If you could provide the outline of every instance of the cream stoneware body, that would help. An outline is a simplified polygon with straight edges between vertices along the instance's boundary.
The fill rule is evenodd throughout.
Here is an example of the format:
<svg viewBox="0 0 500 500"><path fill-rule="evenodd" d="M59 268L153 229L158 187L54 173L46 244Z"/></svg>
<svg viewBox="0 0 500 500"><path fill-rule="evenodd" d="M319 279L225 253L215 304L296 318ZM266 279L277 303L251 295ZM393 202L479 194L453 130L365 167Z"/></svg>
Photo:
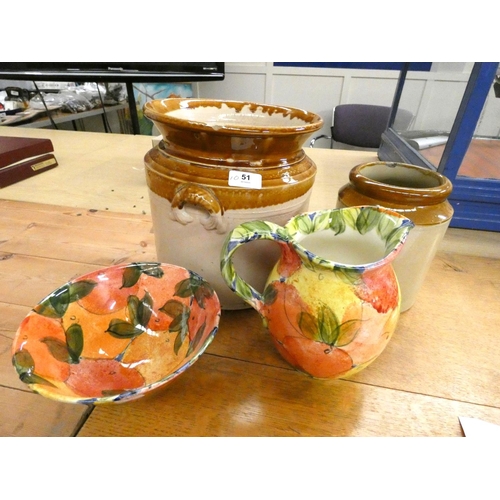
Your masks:
<svg viewBox="0 0 500 500"><path fill-rule="evenodd" d="M400 311L400 291L391 263L401 249L413 224L410 220L396 213L380 207L350 207L302 214L294 217L283 228L268 221L254 221L240 225L227 236L221 255L221 271L225 281L234 292L259 312L279 353L294 367L316 378L336 378L351 375L366 367L377 358L387 345L395 329ZM270 274L263 291L257 290L240 277L232 262L232 256L238 248L257 238L277 242L281 252L280 258Z"/></svg>
<svg viewBox="0 0 500 500"><path fill-rule="evenodd" d="M205 277L214 286L224 309L237 309L249 306L230 291L220 276L219 266L220 250L226 236L231 229L246 221L262 218L283 225L290 217L307 210L317 168L301 147L309 137L323 125L319 115L299 109L246 102L193 99L166 99L148 102L144 108L145 115L153 121L162 134L162 142L145 155L146 176L150 200L158 259L192 269ZM267 242L259 242L238 253L234 260L241 273L256 286L262 286L279 253Z"/></svg>

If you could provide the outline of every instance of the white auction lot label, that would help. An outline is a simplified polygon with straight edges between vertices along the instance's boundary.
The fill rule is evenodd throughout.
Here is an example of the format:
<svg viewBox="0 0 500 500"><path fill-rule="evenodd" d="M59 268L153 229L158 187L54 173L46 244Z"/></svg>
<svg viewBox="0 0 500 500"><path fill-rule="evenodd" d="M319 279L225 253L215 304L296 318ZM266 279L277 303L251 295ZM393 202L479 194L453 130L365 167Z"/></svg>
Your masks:
<svg viewBox="0 0 500 500"><path fill-rule="evenodd" d="M261 174L246 172L237 171L231 170L229 174L228 185L234 187L244 187L254 189L262 189L262 178Z"/></svg>

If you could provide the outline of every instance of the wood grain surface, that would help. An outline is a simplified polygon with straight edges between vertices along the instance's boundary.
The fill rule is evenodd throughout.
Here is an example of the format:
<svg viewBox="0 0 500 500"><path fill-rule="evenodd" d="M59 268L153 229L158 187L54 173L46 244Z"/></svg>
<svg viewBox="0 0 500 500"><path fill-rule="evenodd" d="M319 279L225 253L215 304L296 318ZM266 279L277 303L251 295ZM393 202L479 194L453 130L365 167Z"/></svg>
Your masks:
<svg viewBox="0 0 500 500"><path fill-rule="evenodd" d="M121 262L156 259L151 220L147 210L131 206L147 194L144 179L123 174L126 197L118 197L109 187L119 180L123 164L132 169L139 164L150 139L117 137L98 134L22 129L32 136L52 138L61 167L0 191L0 415L0 436L463 436L458 416L469 416L500 424L500 396L498 390L500 358L500 304L500 235L496 233L449 229L413 307L401 315L394 337L380 357L372 365L350 379L331 381L315 380L292 369L277 353L255 310L223 311L219 332L205 354L175 382L152 396L126 404L91 407L58 403L36 395L20 382L11 363L11 343L19 324L32 306L61 284L85 272ZM334 206L338 189L346 181L349 170L358 163L375 160L371 153L314 149L308 152L319 167L310 206L311 210ZM119 150L119 162L110 159ZM93 175L101 168L100 180Z"/></svg>
<svg viewBox="0 0 500 500"><path fill-rule="evenodd" d="M122 405L89 408L52 402L31 393L18 379L10 363L10 345L18 324L33 305L60 284L82 273L118 262L155 259L150 219L144 216L85 210L1 200L2 234L8 236L0 246L0 346L2 430L3 435L154 436L166 435L187 436L215 435L238 436L462 436L457 416L473 416L500 424L500 399L497 389L500 343L497 326L500 320L497 296L500 285L500 259L440 251L434 262L414 307L402 315L395 334L384 353L369 367L349 380L329 381L315 380L292 369L277 353L256 312L252 310L224 311L219 332L208 350L195 365L170 386L147 398Z"/></svg>

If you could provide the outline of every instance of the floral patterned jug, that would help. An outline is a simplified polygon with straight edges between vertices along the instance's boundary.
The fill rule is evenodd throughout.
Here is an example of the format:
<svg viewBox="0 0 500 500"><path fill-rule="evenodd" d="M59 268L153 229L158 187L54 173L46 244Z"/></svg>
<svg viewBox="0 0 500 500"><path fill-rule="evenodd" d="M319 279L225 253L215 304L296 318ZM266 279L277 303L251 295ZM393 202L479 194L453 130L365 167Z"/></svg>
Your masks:
<svg viewBox="0 0 500 500"><path fill-rule="evenodd" d="M305 213L294 217L283 227L270 222L256 221L241 224L229 233L221 251L221 269L224 280L235 293L259 312L279 353L294 367L316 378L334 378L351 375L363 369L381 354L394 332L400 312L400 290L391 263L401 249L413 224L410 220L397 213L380 207L362 206ZM262 294L240 277L232 261L233 252L248 242L260 239L277 241L281 249L281 256L268 278Z"/></svg>

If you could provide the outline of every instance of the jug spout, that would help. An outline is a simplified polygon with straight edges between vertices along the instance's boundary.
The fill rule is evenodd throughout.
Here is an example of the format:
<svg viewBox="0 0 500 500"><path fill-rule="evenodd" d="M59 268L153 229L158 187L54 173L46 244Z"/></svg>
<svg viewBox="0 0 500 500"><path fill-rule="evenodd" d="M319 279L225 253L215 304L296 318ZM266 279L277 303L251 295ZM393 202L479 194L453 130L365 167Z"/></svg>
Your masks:
<svg viewBox="0 0 500 500"><path fill-rule="evenodd" d="M221 253L221 272L224 280L233 291L259 312L280 354L294 367L314 377L333 378L352 374L366 367L382 352L394 331L400 311L400 292L398 282L391 263L400 251L413 224L407 217L381 207L362 206L305 213L293 218L283 227L264 221L249 222L236 227L227 237ZM256 239L274 240L281 246L281 256L269 276L263 291L258 291L241 278L232 264L232 256L239 247Z"/></svg>

